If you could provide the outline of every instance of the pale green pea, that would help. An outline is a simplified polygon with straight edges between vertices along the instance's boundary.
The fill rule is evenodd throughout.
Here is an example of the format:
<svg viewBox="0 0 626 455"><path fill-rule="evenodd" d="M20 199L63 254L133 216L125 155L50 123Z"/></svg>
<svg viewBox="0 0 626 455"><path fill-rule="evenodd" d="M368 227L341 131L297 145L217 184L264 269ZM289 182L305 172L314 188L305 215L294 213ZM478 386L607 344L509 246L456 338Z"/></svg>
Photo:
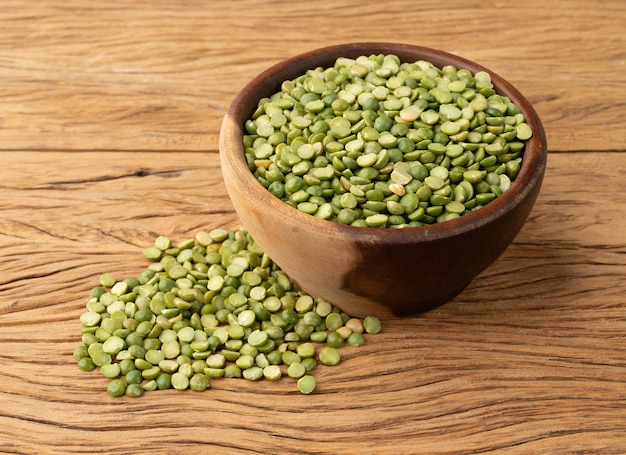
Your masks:
<svg viewBox="0 0 626 455"><path fill-rule="evenodd" d="M124 339L117 336L110 336L102 345L102 350L107 354L111 355L115 355L124 349L125 343Z"/></svg>
<svg viewBox="0 0 626 455"><path fill-rule="evenodd" d="M195 330L191 327L182 327L177 333L178 338L180 342L185 343L190 343L194 338Z"/></svg>
<svg viewBox="0 0 626 455"><path fill-rule="evenodd" d="M112 360L112 359L111 355L104 352L100 350L96 352L91 355L93 362L96 366L101 367L108 364L111 364Z"/></svg>
<svg viewBox="0 0 626 455"><path fill-rule="evenodd" d="M265 367L270 365L270 363L266 355L266 354L262 352L255 356L255 365L261 368L265 368Z"/></svg>
<svg viewBox="0 0 626 455"><path fill-rule="evenodd" d="M377 162L378 158L378 153L366 153L358 156L356 160L357 163L360 167L365 168L374 166Z"/></svg>
<svg viewBox="0 0 626 455"><path fill-rule="evenodd" d="M346 339L347 343L351 346L356 347L363 345L366 341L364 335L361 333L356 332L352 332Z"/></svg>
<svg viewBox="0 0 626 455"><path fill-rule="evenodd" d="M376 334L380 332L382 327L380 320L377 318L372 316L368 316L363 319L363 326L365 331L370 334Z"/></svg>
<svg viewBox="0 0 626 455"><path fill-rule="evenodd" d="M275 132L275 130L271 123L262 123L256 125L256 134L260 136L266 138L268 137Z"/></svg>
<svg viewBox="0 0 626 455"><path fill-rule="evenodd" d="M500 180L499 185L501 189L503 192L508 190L509 189L511 184L511 180L508 175L504 174L500 174L499 177Z"/></svg>
<svg viewBox="0 0 626 455"><path fill-rule="evenodd" d="M464 212L465 208L464 204L462 202L456 201L452 201L445 205L445 210L450 213L461 214Z"/></svg>
<svg viewBox="0 0 626 455"><path fill-rule="evenodd" d="M459 93L463 92L466 88L466 82L462 80L457 80L450 82L448 85L448 89L452 92Z"/></svg>
<svg viewBox="0 0 626 455"><path fill-rule="evenodd" d="M99 280L102 286L106 288L110 288L116 283L116 279L113 275L109 273L104 273L106 274L102 274L99 278Z"/></svg>
<svg viewBox="0 0 626 455"><path fill-rule="evenodd" d="M314 214L317 218L324 219L328 219L332 217L333 213L333 208L331 204L329 203L325 203L321 205L320 205L317 210Z"/></svg>
<svg viewBox="0 0 626 455"><path fill-rule="evenodd" d="M144 256L148 259L154 261L156 261L160 259L163 251L156 246L151 246L146 248L143 251Z"/></svg>
<svg viewBox="0 0 626 455"><path fill-rule="evenodd" d="M380 134L377 142L384 148L388 149L391 148L395 147L397 144L398 139L394 135L387 131L384 131L380 133Z"/></svg>
<svg viewBox="0 0 626 455"><path fill-rule="evenodd" d="M454 199L453 200L461 203L465 202L468 198L468 195L464 188L460 185L458 185L454 187L453 194Z"/></svg>
<svg viewBox="0 0 626 455"><path fill-rule="evenodd" d="M257 381L263 378L263 369L259 367L255 366L252 366L252 367L245 369L242 370L242 374L244 379L252 381Z"/></svg>
<svg viewBox="0 0 626 455"><path fill-rule="evenodd" d="M221 353L217 353L209 356L205 359L205 361L207 365L207 367L214 368L223 368L225 364L226 360L224 355Z"/></svg>
<svg viewBox="0 0 626 455"><path fill-rule="evenodd" d="M238 277L242 276L245 270L245 267L237 263L232 263L234 264L230 264L227 268L227 274L232 277Z"/></svg>
<svg viewBox="0 0 626 455"><path fill-rule="evenodd" d="M307 358L316 356L315 355L315 346L310 342L305 342L303 343L298 345L296 349L297 354L302 358Z"/></svg>
<svg viewBox="0 0 626 455"><path fill-rule="evenodd" d="M151 380L155 380L161 373L161 369L157 366L153 366L148 368L142 369L142 375L144 379Z"/></svg>
<svg viewBox="0 0 626 455"><path fill-rule="evenodd" d="M298 148L296 152L299 157L304 160L310 160L314 158L316 154L316 150L312 144L304 144ZM301 163L296 163L299 164Z"/></svg>
<svg viewBox="0 0 626 455"><path fill-rule="evenodd" d="M497 142L492 142L494 143L487 144L484 149L487 154L497 156L505 152L505 149L501 143Z"/></svg>
<svg viewBox="0 0 626 455"><path fill-rule="evenodd" d="M304 394L310 394L315 390L316 386L316 382L314 377L310 375L305 375L299 379L297 385L300 392Z"/></svg>
<svg viewBox="0 0 626 455"><path fill-rule="evenodd" d="M100 323L101 319L101 314L96 312L86 312L81 315L80 318L81 323L86 327L95 327Z"/></svg>
<svg viewBox="0 0 626 455"><path fill-rule="evenodd" d="M246 329L243 325L239 324L238 316L235 316L231 314L229 318L229 325L226 327L226 331L228 339L223 343L227 343L230 340L240 340L244 338L246 334ZM250 309L245 311L251 311Z"/></svg>
<svg viewBox="0 0 626 455"><path fill-rule="evenodd" d="M436 155L442 155L446 153L447 149L446 145L437 142L433 142L427 145L429 151Z"/></svg>
<svg viewBox="0 0 626 455"><path fill-rule="evenodd" d="M442 126L447 123L444 121L454 121L459 119L462 115L462 111L457 106L450 104L444 104L440 106L439 113L440 118L444 120Z"/></svg>
<svg viewBox="0 0 626 455"><path fill-rule="evenodd" d="M273 313L274 313L280 310L282 305L280 299L273 295L271 295L266 298L262 303L264 308Z"/></svg>
<svg viewBox="0 0 626 455"><path fill-rule="evenodd" d="M383 101L383 105L386 111L399 111L404 108L404 106L403 102L399 99L394 97L391 97Z"/></svg>
<svg viewBox="0 0 626 455"><path fill-rule="evenodd" d="M435 191L440 189L444 187L445 185L445 180L440 177L436 175L430 175L424 179L424 183L432 190Z"/></svg>
<svg viewBox="0 0 626 455"><path fill-rule="evenodd" d="M177 390L186 390L189 386L189 377L181 372L177 371L171 375L171 386Z"/></svg>
<svg viewBox="0 0 626 455"><path fill-rule="evenodd" d="M215 379L220 378L225 376L225 369L223 368L210 368L208 367L204 369L204 374L210 379Z"/></svg>
<svg viewBox="0 0 626 455"><path fill-rule="evenodd" d="M254 286L250 291L250 298L257 301L261 301L265 298L267 294L267 290L262 286Z"/></svg>
<svg viewBox="0 0 626 455"><path fill-rule="evenodd" d="M372 141L378 141L380 134L378 130L372 126L367 126L362 129L360 133L362 140L367 142Z"/></svg>
<svg viewBox="0 0 626 455"><path fill-rule="evenodd" d="M310 126L312 122L310 118L303 116L297 115L292 118L292 122L294 127L299 129L303 129L308 127ZM272 133L274 129L272 126Z"/></svg>
<svg viewBox="0 0 626 455"><path fill-rule="evenodd" d="M175 340L168 340L163 343L161 348L166 359L175 359L180 353L180 344Z"/></svg>
<svg viewBox="0 0 626 455"><path fill-rule="evenodd" d="M418 119L421 112L421 111L414 109L413 110L411 105L409 107L400 111L399 116L402 121L408 122L412 122Z"/></svg>
<svg viewBox="0 0 626 455"><path fill-rule="evenodd" d="M255 364L255 359L252 355L244 354L245 355L241 355L236 359L235 364L240 368L243 370L250 368Z"/></svg>
<svg viewBox="0 0 626 455"><path fill-rule="evenodd" d="M305 108L308 112L317 113L321 112L324 108L324 102L321 100L313 100L315 101L310 101L305 104Z"/></svg>
<svg viewBox="0 0 626 455"><path fill-rule="evenodd" d="M135 367L138 370L142 370L140 371L146 370L152 367L151 363L142 358L136 358L134 361Z"/></svg>
<svg viewBox="0 0 626 455"><path fill-rule="evenodd" d="M516 126L516 134L518 139L523 141L527 140L531 138L533 133L531 128L528 124L524 123L521 123Z"/></svg>
<svg viewBox="0 0 626 455"><path fill-rule="evenodd" d="M164 351L153 349L146 351L144 358L153 365L158 365L161 361L165 360L165 356L163 352Z"/></svg>
<svg viewBox="0 0 626 455"><path fill-rule="evenodd" d="M444 133L448 135L454 135L460 132L461 128L460 124L457 123L453 121L446 121L441 124L441 131Z"/></svg>
<svg viewBox="0 0 626 455"><path fill-rule="evenodd" d="M478 170L469 170L465 172L464 171L463 176L464 180L468 182L473 184L482 181L482 180L486 174L486 172Z"/></svg>
<svg viewBox="0 0 626 455"><path fill-rule="evenodd" d="M444 212L437 217L437 222L443 222L458 218L460 215L456 213Z"/></svg>
<svg viewBox="0 0 626 455"><path fill-rule="evenodd" d="M341 112L345 111L346 110L350 107L350 103L346 100L342 98L337 98L332 102L331 107L334 111Z"/></svg>
<svg viewBox="0 0 626 455"><path fill-rule="evenodd" d="M340 362L341 356L338 350L335 348L327 346L321 349L318 356L320 362L324 365L331 366L336 365Z"/></svg>
<svg viewBox="0 0 626 455"><path fill-rule="evenodd" d="M322 78L318 77L311 77L305 81L305 85L308 91L312 93L319 94L323 94L326 89L326 83Z"/></svg>
<svg viewBox="0 0 626 455"><path fill-rule="evenodd" d="M345 208L340 210L339 211L337 215L337 221L341 224L345 224L347 225L353 223L356 219L356 213L353 209Z"/></svg>
<svg viewBox="0 0 626 455"><path fill-rule="evenodd" d="M279 380L282 376L282 372L279 366L277 365L268 365L262 368L264 369L262 370L264 378L271 381L275 381Z"/></svg>
<svg viewBox="0 0 626 455"><path fill-rule="evenodd" d="M381 201L366 201L362 206L364 207L362 208L375 212L382 212L387 206L385 202Z"/></svg>
<svg viewBox="0 0 626 455"><path fill-rule="evenodd" d="M179 366L178 362L176 360L168 359L164 359L158 363L158 367L165 373L173 373L177 371Z"/></svg>
<svg viewBox="0 0 626 455"><path fill-rule="evenodd" d="M343 325L343 319L342 319L340 314L338 313L330 313L326 318L325 322L326 324L326 328L329 330L336 330Z"/></svg>
<svg viewBox="0 0 626 455"><path fill-rule="evenodd" d="M351 134L351 126L350 121L343 117L336 117L331 119L329 123L330 129L330 133L334 135L335 137L340 138L344 138Z"/></svg>
<svg viewBox="0 0 626 455"><path fill-rule="evenodd" d="M240 368L233 364L228 364L224 369L224 373L223 377L230 378L238 378L242 377L242 372Z"/></svg>
<svg viewBox="0 0 626 455"><path fill-rule="evenodd" d="M251 327L254 322L256 318L254 311L247 309L240 312L237 316L237 321L240 326L245 327Z"/></svg>
<svg viewBox="0 0 626 455"><path fill-rule="evenodd" d="M305 213L310 214L312 215L316 213L319 207L318 205L312 202L302 202L297 205L298 210L299 210Z"/></svg>
<svg viewBox="0 0 626 455"><path fill-rule="evenodd" d="M352 185L349 190L349 192L358 198L361 198L365 196L365 191L362 190L362 189L355 185Z"/></svg>
<svg viewBox="0 0 626 455"><path fill-rule="evenodd" d="M404 170L398 169L394 169L392 172L390 177L392 182L402 185L406 185L411 182L413 178L410 173Z"/></svg>
<svg viewBox="0 0 626 455"><path fill-rule="evenodd" d="M298 379L305 375L306 371L306 369L302 363L298 362L292 362L287 369L287 375L291 378Z"/></svg>
<svg viewBox="0 0 626 455"><path fill-rule="evenodd" d="M297 353L292 351L286 350L286 351L282 353L282 362L287 365L289 365L294 362L300 362L301 358Z"/></svg>
<svg viewBox="0 0 626 455"><path fill-rule="evenodd" d="M264 143L255 148L254 152L255 158L260 159L267 159L271 157L274 153L274 149L271 144L267 143Z"/></svg>
<svg viewBox="0 0 626 455"><path fill-rule="evenodd" d="M316 301L315 312L319 315L324 318L330 314L333 310L333 306L325 300L321 299L316 299Z"/></svg>
<svg viewBox="0 0 626 455"><path fill-rule="evenodd" d="M314 302L313 298L311 296L307 295L301 295L303 296L299 296L296 302L295 307L296 311L300 313L304 313L308 312L313 308Z"/></svg>
<svg viewBox="0 0 626 455"><path fill-rule="evenodd" d="M336 332L337 333L345 340L349 337L352 332L351 328L346 326L342 326L337 329Z"/></svg>
<svg viewBox="0 0 626 455"><path fill-rule="evenodd" d="M101 366L100 369L101 374L106 378L110 379L117 378L120 374L121 373L121 369L119 363L114 363L110 364L106 364Z"/></svg>
<svg viewBox="0 0 626 455"><path fill-rule="evenodd" d="M242 276L242 281L246 284L252 286L256 286L260 285L263 281L262 277L256 273L251 271L245 271Z"/></svg>
<svg viewBox="0 0 626 455"><path fill-rule="evenodd" d="M194 391L201 392L205 390L210 387L210 382L209 377L202 373L195 373L189 380L189 388Z"/></svg>
<svg viewBox="0 0 626 455"><path fill-rule="evenodd" d="M182 357L176 360L180 363L178 371L179 372L183 374L187 377L190 378L193 374L193 367L190 359L183 356L180 356Z"/></svg>
<svg viewBox="0 0 626 455"><path fill-rule="evenodd" d="M266 331L258 330L254 330L249 335L247 340L250 345L257 347L255 346L260 346L267 342L268 338L269 340L269 336Z"/></svg>
<svg viewBox="0 0 626 455"><path fill-rule="evenodd" d="M435 176L443 180L447 180L449 176L449 171L446 167L440 166L435 166L437 167L433 167L430 171L430 176Z"/></svg>
<svg viewBox="0 0 626 455"><path fill-rule="evenodd" d="M425 111L420 114L420 120L427 125L432 125L436 124L439 120L439 114L433 110L429 109L430 110Z"/></svg>
<svg viewBox="0 0 626 455"><path fill-rule="evenodd" d="M358 153L362 151L364 147L364 141L360 139L354 139L345 144L344 148L347 152L354 153Z"/></svg>
<svg viewBox="0 0 626 455"><path fill-rule="evenodd" d="M496 194L495 194L491 192L487 192L485 193L481 193L476 195L476 199L479 204L484 205L492 201L496 198Z"/></svg>

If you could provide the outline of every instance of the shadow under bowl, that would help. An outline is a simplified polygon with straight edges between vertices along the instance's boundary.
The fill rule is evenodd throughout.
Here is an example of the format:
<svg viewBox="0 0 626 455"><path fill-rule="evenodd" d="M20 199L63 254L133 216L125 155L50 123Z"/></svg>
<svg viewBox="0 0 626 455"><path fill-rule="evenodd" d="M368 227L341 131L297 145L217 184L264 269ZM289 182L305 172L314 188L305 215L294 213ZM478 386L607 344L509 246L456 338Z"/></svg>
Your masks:
<svg viewBox="0 0 626 455"><path fill-rule="evenodd" d="M439 50L404 44L384 43L352 43L321 48L290 58L271 67L250 81L236 96L223 120L220 135L220 158L226 188L241 221L258 244L302 289L314 297L324 298L349 314L362 317L372 315L383 318L418 314L439 306L453 299L466 288L470 281L496 260L512 242L524 224L538 196L545 171L547 158L547 144L544 130L538 115L527 99L504 79L479 64ZM244 124L256 109L258 101L279 91L282 81L293 79L316 67L330 67L339 56L352 58L379 53L396 55L404 62L426 60L440 68L449 64L472 72L485 71L490 74L496 93L507 97L520 108L534 134L526 143L520 172L507 191L486 206L456 219L437 224L407 228L360 228L319 219L295 209L271 194L256 179L247 166L243 146Z"/></svg>

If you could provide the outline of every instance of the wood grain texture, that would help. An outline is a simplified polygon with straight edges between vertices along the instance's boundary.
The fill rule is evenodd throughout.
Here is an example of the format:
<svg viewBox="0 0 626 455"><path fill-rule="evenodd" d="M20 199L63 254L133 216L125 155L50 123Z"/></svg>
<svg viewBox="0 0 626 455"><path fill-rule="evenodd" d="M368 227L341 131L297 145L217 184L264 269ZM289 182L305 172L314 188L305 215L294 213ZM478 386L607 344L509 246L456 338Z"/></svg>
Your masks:
<svg viewBox="0 0 626 455"><path fill-rule="evenodd" d="M626 195L623 179L626 138L621 120L626 102L624 27L626 4L620 1L451 2L447 1L330 2L242 1L28 2L0 0L0 381L0 454L127 454L160 453L289 454L625 454L626 448ZM543 188L531 216L511 247L454 301L421 317L385 320L384 331L359 348L345 348L341 365L317 369L318 391L312 396L301 395L291 380L253 382L219 379L204 393L168 391L153 392L139 399L109 398L104 377L78 370L71 353L80 341L79 317L100 273L112 272L121 277L137 275L147 265L140 252L160 233L181 240L204 228L240 226L226 193L217 155L217 137L222 115L236 92L253 76L271 64L304 50L345 41L386 40L438 47L475 60L507 78L533 102L545 124L550 152Z"/></svg>
<svg viewBox="0 0 626 455"><path fill-rule="evenodd" d="M626 4L619 0L596 3L576 0L564 4L554 1L531 0L517 3L492 1L464 2L387 1L383 2L339 2L322 0L312 3L277 1L263 1L83 2L79 0L60 2L28 2L3 0L0 12L0 77L3 89L0 117L0 150L91 150L97 148L108 150L209 150L216 144L219 123L232 98L243 85L268 66L293 55L325 45L358 41L392 41L438 48L476 61L509 80L534 103L547 128L548 141L552 150L621 150L626 140L624 129L604 127L618 122L626 106L624 21Z"/></svg>
<svg viewBox="0 0 626 455"><path fill-rule="evenodd" d="M214 380L211 389L202 393L168 391L151 393L140 399L111 399L105 394L106 380L97 373L78 370L70 353L80 340L79 318L88 293L100 274L110 270L120 277L135 276L147 265L140 252L159 233L181 240L201 229L239 226L221 184L217 153L4 153L4 175L0 203L4 215L0 225L0 362L0 438L7 453L127 453L213 451L220 453L417 453L440 454L487 453L622 453L626 448L624 401L626 397L624 334L626 330L624 309L626 250L624 241L626 201L620 178L626 155L617 153L555 154L550 159L544 187L529 221L508 251L453 302L420 317L385 321L384 332L368 339L366 346L344 350L345 359L338 367L317 369L318 394L302 397L290 381L250 383L243 380ZM617 196L590 203L588 191L571 191L570 185L586 176L589 186ZM601 223L593 216L579 216L583 205L587 214L602 212Z"/></svg>

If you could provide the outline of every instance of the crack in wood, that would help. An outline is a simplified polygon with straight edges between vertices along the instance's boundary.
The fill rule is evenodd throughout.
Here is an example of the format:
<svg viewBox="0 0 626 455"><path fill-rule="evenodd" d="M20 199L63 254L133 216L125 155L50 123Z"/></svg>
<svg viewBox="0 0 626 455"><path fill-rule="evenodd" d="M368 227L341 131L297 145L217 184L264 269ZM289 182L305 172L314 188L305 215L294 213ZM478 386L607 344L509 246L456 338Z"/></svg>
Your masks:
<svg viewBox="0 0 626 455"><path fill-rule="evenodd" d="M82 179L61 181L54 181L50 182L50 185L70 185L99 182L117 180L127 178L132 178L136 177L140 178L159 175L169 177L175 177L186 171L190 170L188 168L158 171L156 171L144 168L140 168L135 171L128 173L116 175L103 175L103 176L86 179Z"/></svg>

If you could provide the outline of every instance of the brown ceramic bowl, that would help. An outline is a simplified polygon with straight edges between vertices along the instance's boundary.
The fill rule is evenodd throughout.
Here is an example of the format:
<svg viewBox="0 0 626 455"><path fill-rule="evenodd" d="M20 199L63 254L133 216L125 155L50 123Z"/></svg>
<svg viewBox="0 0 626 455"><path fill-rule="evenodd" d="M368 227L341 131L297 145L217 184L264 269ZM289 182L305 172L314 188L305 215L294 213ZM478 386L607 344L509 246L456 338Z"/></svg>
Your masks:
<svg viewBox="0 0 626 455"><path fill-rule="evenodd" d="M271 67L248 83L235 98L223 121L220 138L220 157L225 184L233 204L243 224L261 247L303 289L315 297L322 297L352 315L388 317L417 314L441 305L453 299L480 273L496 260L516 237L530 212L538 195L546 167L547 147L544 129L533 107L513 86L492 72L473 62L438 50L408 45L384 43L353 43L317 49L286 60ZM439 224L410 228L359 228L322 220L291 207L268 192L255 178L246 165L242 141L245 121L250 118L260 98L269 96L278 91L283 81L293 79L312 68L332 66L338 56L353 57L378 53L395 54L403 61L427 60L437 66L452 65L475 72L488 71L497 92L508 97L520 107L534 133L527 143L520 172L508 191L485 207L456 219Z"/></svg>

